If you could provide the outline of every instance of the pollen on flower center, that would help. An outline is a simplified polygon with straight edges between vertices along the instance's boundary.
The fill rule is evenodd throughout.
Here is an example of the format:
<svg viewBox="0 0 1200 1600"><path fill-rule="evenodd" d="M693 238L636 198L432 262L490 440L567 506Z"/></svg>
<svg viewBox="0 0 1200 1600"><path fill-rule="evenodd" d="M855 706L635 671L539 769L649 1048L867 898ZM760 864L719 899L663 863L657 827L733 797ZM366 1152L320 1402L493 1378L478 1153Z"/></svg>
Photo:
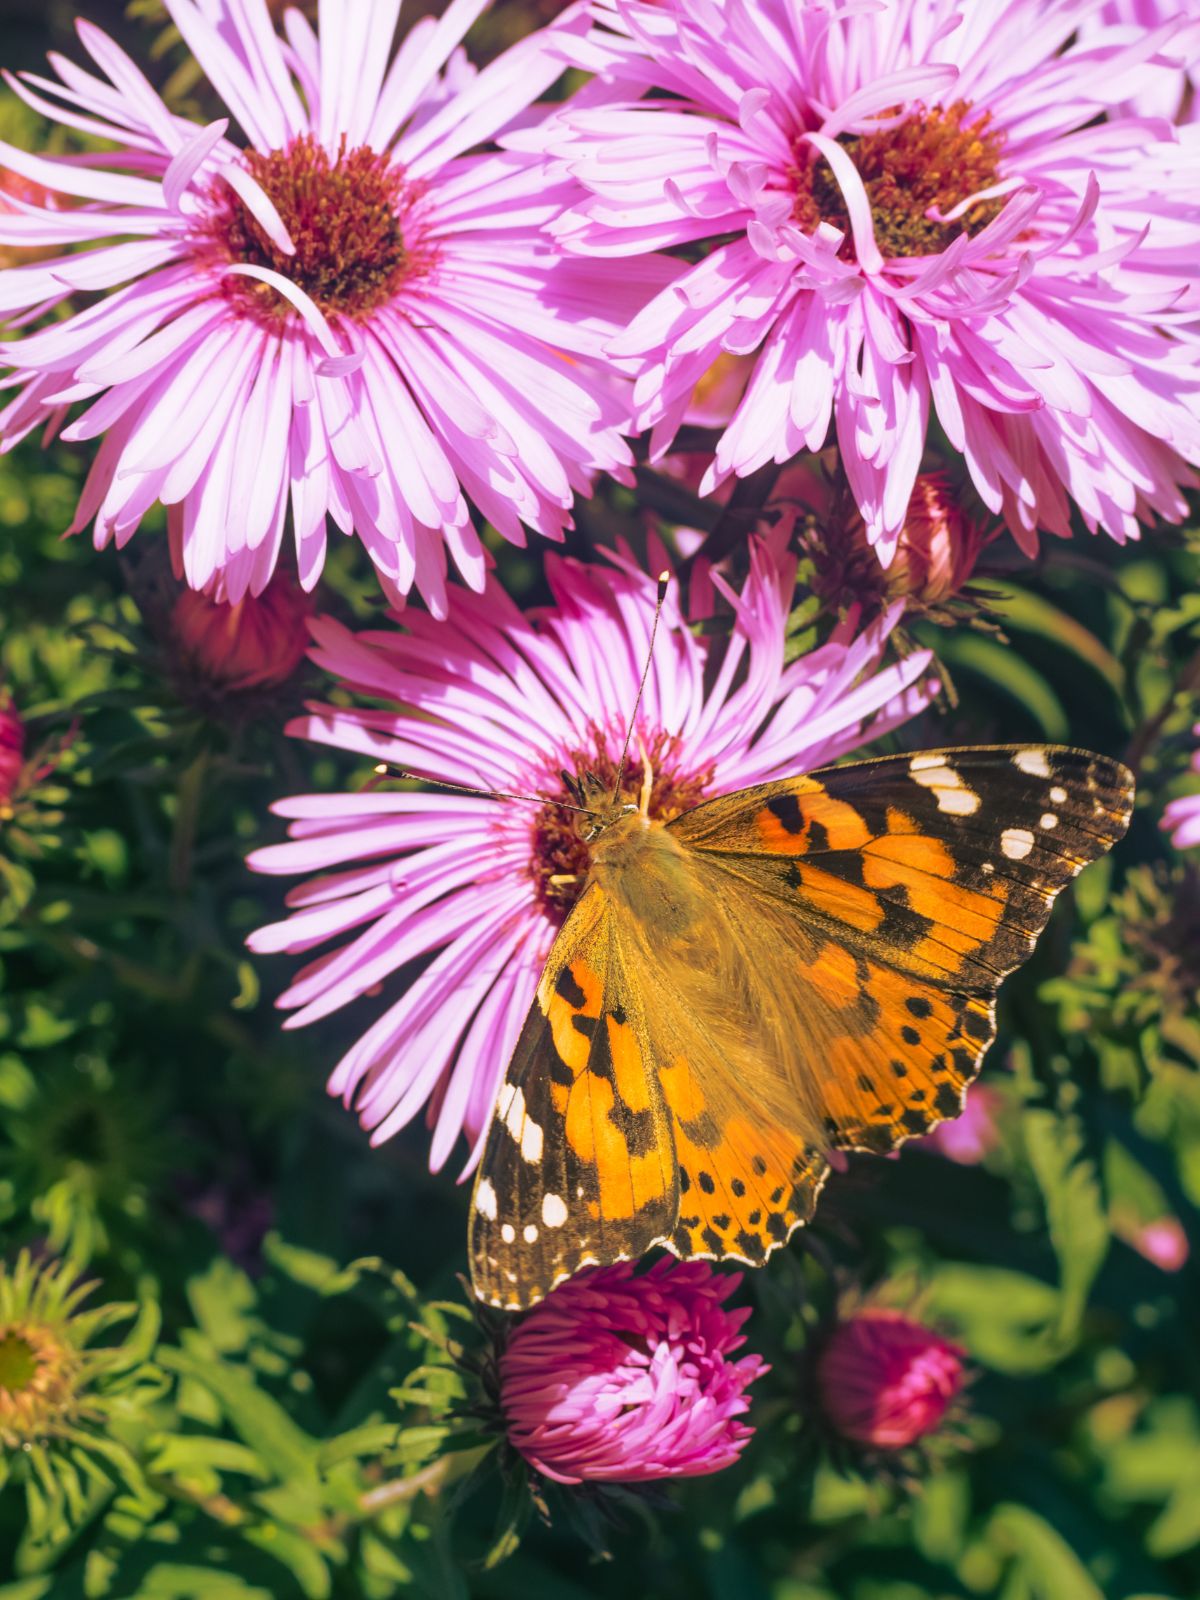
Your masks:
<svg viewBox="0 0 1200 1600"><path fill-rule="evenodd" d="M837 141L854 161L870 203L876 241L883 257L917 257L941 253L963 232L972 237L990 223L1002 210L1003 200L979 201L954 222L940 222L926 214L932 207L944 215L973 194L998 182L1004 135L991 127L990 113L976 114L968 102L958 101L947 107L918 105L902 123L862 135L846 135ZM854 259L849 215L843 193L828 163L805 144L797 146L794 217L805 232L812 232L823 221L846 233L840 255Z"/></svg>
<svg viewBox="0 0 1200 1600"><path fill-rule="evenodd" d="M533 822L530 870L539 904L553 919L562 920L579 897L591 863L590 848L581 835L587 830L587 819L548 803L539 810ZM661 731L642 739L653 774L649 811L652 818L666 822L704 800L713 775L711 766L697 773L682 772L678 763L679 740ZM617 760L600 729L590 729L591 747L572 751L566 770L579 781L592 774L611 790L617 775ZM621 797L629 803L639 801L644 771L642 754L633 748L622 780ZM557 790L564 802L576 803L564 784Z"/></svg>
<svg viewBox="0 0 1200 1600"><path fill-rule="evenodd" d="M366 145L347 151L345 139L334 157L309 133L270 153L248 150L245 154L247 169L273 203L296 250L290 257L277 246L237 194L223 186L202 231L202 243L228 261L268 268L290 279L326 313L362 318L389 301L421 265L421 255L406 241L402 216L414 197L401 169ZM292 309L270 286L235 275L226 281L226 293L259 314L284 318Z"/></svg>

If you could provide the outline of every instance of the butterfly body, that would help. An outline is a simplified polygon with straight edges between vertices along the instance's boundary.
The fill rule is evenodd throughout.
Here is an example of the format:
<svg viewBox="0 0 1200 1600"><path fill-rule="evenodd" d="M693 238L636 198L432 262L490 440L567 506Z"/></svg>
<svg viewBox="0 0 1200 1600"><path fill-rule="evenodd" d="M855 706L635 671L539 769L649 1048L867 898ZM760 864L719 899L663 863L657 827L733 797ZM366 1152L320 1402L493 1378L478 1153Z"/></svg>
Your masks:
<svg viewBox="0 0 1200 1600"><path fill-rule="evenodd" d="M589 834L590 872L551 952L501 1090L475 1188L471 1216L472 1276L478 1296L495 1306L522 1309L583 1265L633 1258L657 1243L679 1254L759 1264L813 1213L833 1148L884 1151L954 1115L994 1033L994 995L1001 978L1027 958L1058 890L1125 832L1132 795L1130 775L1110 760L1056 747L993 747L859 762L718 797L664 823L641 808L608 803Z"/></svg>

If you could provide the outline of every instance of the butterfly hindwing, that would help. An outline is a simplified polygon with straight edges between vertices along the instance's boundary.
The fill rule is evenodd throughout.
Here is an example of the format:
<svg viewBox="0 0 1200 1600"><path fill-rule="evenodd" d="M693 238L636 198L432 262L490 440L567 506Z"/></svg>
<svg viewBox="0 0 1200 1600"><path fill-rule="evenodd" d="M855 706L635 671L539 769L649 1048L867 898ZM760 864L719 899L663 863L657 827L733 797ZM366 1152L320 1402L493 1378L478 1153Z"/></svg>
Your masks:
<svg viewBox="0 0 1200 1600"><path fill-rule="evenodd" d="M682 1258L730 1259L757 1266L800 1225L812 1217L829 1166L816 1145L795 1126L796 1117L765 1117L759 1109L721 1093L709 1066L709 1095L704 1094L703 1077L682 1057L677 1057L661 1071L666 1100L672 1115L680 1197L678 1219L666 1246Z"/></svg>
<svg viewBox="0 0 1200 1600"><path fill-rule="evenodd" d="M542 1298L555 1284L584 1265L638 1257L672 1231L678 1206L676 1166L662 1090L646 1050L637 988L626 980L610 909L601 890L593 884L578 903L556 940L498 1097L473 1196L469 1231L472 1274L477 1296L495 1306L516 1309Z"/></svg>
<svg viewBox="0 0 1200 1600"><path fill-rule="evenodd" d="M796 982L794 1011L819 1088L825 1134L832 1146L885 1150L959 1112L964 1091L994 1035L993 1000L999 981L1027 958L1061 888L1124 834L1132 805L1132 779L1118 763L1067 748L1036 746L942 751L849 764L707 802L668 825L715 873L720 893L751 930L756 918L775 931L781 907L795 930L779 982Z"/></svg>

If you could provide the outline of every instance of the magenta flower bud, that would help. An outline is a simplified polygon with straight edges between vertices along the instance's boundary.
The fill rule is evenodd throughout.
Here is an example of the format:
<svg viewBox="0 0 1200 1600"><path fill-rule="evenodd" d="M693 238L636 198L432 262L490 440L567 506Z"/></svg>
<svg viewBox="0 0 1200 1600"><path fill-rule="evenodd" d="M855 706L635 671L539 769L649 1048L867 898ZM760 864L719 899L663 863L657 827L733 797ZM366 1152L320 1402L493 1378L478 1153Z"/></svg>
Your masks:
<svg viewBox="0 0 1200 1600"><path fill-rule="evenodd" d="M7 808L12 799L24 761L25 733L24 725L10 697L0 695L0 809Z"/></svg>
<svg viewBox="0 0 1200 1600"><path fill-rule="evenodd" d="M754 1353L730 1359L745 1342L741 1330L750 1309L729 1310L725 1303L741 1283L741 1274L717 1274L703 1261L679 1263L662 1258L641 1275L628 1263L583 1271L564 1283L519 1322L500 1360L501 1398L510 1442L535 1469L557 1482L609 1481L626 1482L705 1475L730 1466L754 1430L741 1419L748 1408L745 1389L768 1368Z"/></svg>
<svg viewBox="0 0 1200 1600"><path fill-rule="evenodd" d="M819 1356L816 1370L820 1404L829 1423L840 1436L856 1444L886 1451L902 1450L936 1429L963 1386L965 1352L927 1327L898 1312L877 1307L865 1309L839 1323Z"/></svg>

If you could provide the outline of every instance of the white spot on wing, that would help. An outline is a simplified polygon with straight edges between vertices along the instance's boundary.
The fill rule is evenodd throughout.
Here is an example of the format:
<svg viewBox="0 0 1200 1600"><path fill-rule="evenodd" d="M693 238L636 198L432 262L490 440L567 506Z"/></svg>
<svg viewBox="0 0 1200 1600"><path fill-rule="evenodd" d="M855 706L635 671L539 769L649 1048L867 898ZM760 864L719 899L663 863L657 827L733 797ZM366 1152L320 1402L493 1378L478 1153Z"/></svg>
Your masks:
<svg viewBox="0 0 1200 1600"><path fill-rule="evenodd" d="M1035 838L1030 830L1022 828L1008 828L1001 834L1001 847L1005 856L1013 860L1021 860L1029 855L1034 846Z"/></svg>
<svg viewBox="0 0 1200 1600"><path fill-rule="evenodd" d="M935 753L913 756L909 766L910 775L916 783L933 791L939 810L951 815L972 816L980 807L980 798L965 782L960 774L946 762L945 758Z"/></svg>
<svg viewBox="0 0 1200 1600"><path fill-rule="evenodd" d="M532 1244L538 1238L538 1230L535 1224L527 1224L523 1231L523 1237L526 1243Z"/></svg>
<svg viewBox="0 0 1200 1600"><path fill-rule="evenodd" d="M490 1220L496 1220L498 1209L496 1192L490 1180L485 1178L480 1180L477 1186L475 1198L475 1207L479 1213Z"/></svg>
<svg viewBox="0 0 1200 1600"><path fill-rule="evenodd" d="M1068 794L1066 790L1060 786L1053 786L1050 791L1050 798L1052 803L1060 805L1066 802L1068 798Z"/></svg>
<svg viewBox="0 0 1200 1600"><path fill-rule="evenodd" d="M1039 826L1045 830L1050 830L1058 826L1058 817L1052 813L1045 813L1040 817Z"/></svg>
<svg viewBox="0 0 1200 1600"><path fill-rule="evenodd" d="M1015 752L1012 759L1015 766L1023 772L1029 775L1048 778L1052 775L1046 752L1040 748L1027 748Z"/></svg>
<svg viewBox="0 0 1200 1600"><path fill-rule="evenodd" d="M515 1229L511 1223L504 1223L501 1228L501 1234L502 1240L506 1243L512 1243L515 1238Z"/></svg>
<svg viewBox="0 0 1200 1600"><path fill-rule="evenodd" d="M566 1221L568 1214L567 1208L561 1197L548 1191L543 1198L541 1211L542 1221L545 1226L553 1228L562 1226Z"/></svg>
<svg viewBox="0 0 1200 1600"><path fill-rule="evenodd" d="M523 1129L520 1140L521 1155L526 1162L533 1164L540 1162L543 1151L543 1131L541 1126L527 1117Z"/></svg>

